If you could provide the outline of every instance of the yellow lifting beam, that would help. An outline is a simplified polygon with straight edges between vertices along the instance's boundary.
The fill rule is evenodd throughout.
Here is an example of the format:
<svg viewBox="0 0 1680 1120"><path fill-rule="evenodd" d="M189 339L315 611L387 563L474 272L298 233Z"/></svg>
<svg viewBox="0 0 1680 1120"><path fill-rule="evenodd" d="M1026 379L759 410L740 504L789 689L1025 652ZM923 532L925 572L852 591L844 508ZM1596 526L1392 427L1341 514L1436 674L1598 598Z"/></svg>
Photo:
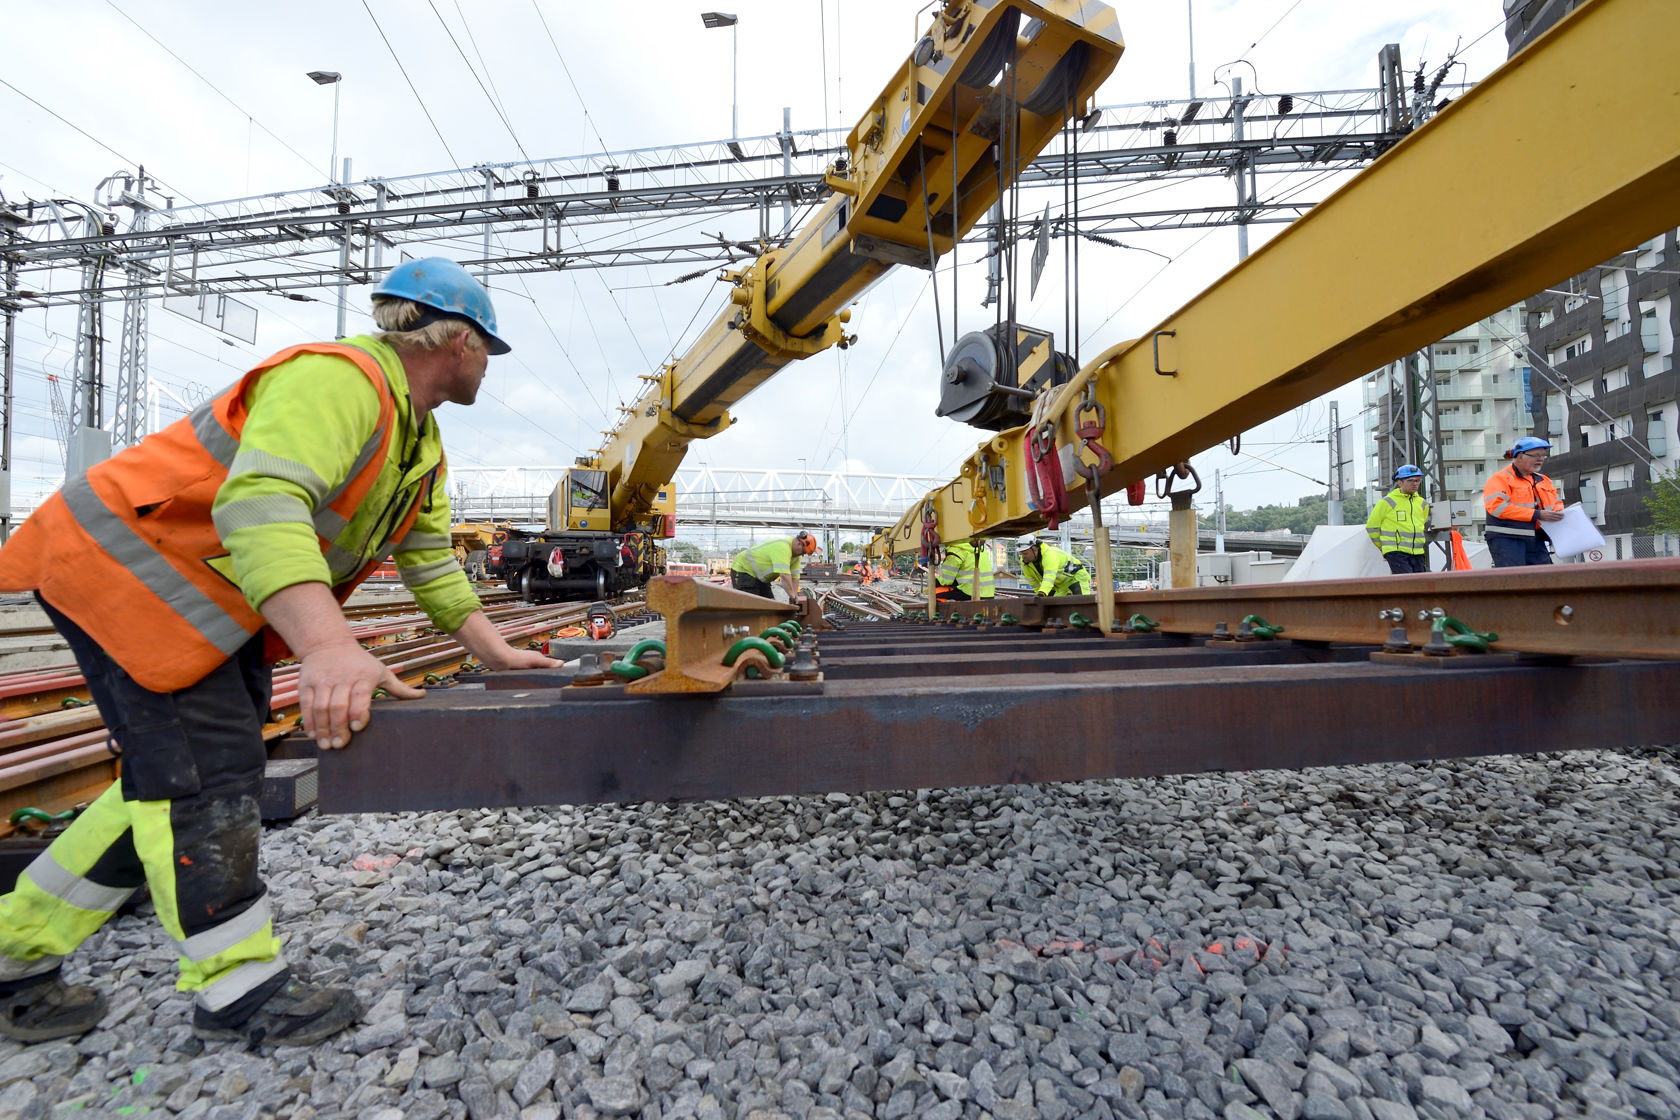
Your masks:
<svg viewBox="0 0 1680 1120"><path fill-rule="evenodd" d="M1088 391L1107 413L1102 441L1114 461L1100 482L1105 495L1157 474L1192 456L1680 223L1680 73L1670 55L1680 36L1680 4L1632 0L1591 0L1142 338L1114 346L1083 367L1043 413L1058 449L1080 449L1076 416ZM925 515L933 515L941 541L1027 532L1046 523L1027 503L1027 426L986 438L950 484L934 491L870 544L873 558L919 549ZM1063 476L1074 509L1086 501L1086 482L1069 469Z"/></svg>

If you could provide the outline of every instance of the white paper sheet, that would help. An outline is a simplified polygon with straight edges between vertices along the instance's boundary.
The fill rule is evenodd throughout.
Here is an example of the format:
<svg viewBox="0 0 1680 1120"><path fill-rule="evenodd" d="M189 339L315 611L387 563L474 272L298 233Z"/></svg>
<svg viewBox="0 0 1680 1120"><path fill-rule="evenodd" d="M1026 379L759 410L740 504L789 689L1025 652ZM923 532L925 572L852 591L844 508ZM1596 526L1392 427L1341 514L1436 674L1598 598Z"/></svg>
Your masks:
<svg viewBox="0 0 1680 1120"><path fill-rule="evenodd" d="M1591 549L1602 548L1606 539L1579 503L1565 507L1563 520L1540 523L1551 543L1557 557L1570 557L1579 555Z"/></svg>

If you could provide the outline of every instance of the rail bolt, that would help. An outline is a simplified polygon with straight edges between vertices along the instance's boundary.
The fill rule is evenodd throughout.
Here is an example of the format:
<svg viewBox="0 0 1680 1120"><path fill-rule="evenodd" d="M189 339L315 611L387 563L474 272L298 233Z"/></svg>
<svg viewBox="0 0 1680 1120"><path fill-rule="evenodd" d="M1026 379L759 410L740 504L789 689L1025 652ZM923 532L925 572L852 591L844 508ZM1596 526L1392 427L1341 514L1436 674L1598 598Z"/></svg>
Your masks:
<svg viewBox="0 0 1680 1120"><path fill-rule="evenodd" d="M597 686L603 684L606 679L606 674L600 665L597 654L591 652L582 654L579 661L578 671L574 674L572 684L579 686Z"/></svg>

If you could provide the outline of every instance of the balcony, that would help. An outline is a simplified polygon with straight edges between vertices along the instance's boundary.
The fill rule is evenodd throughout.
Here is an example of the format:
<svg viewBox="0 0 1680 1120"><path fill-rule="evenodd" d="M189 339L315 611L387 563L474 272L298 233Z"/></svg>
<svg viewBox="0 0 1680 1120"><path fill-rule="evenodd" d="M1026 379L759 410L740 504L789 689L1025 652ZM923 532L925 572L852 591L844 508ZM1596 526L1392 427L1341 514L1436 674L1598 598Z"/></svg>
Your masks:
<svg viewBox="0 0 1680 1120"><path fill-rule="evenodd" d="M1444 401L1480 400L1489 395L1481 378L1470 378L1460 377L1453 384L1437 385L1437 400Z"/></svg>

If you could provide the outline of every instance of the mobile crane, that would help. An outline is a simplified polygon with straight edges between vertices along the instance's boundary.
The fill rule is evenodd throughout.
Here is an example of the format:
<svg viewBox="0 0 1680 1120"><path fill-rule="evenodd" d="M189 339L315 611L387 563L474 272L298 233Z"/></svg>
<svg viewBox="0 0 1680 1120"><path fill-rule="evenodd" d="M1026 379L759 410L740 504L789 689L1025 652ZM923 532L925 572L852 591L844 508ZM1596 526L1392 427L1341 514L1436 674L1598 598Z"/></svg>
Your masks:
<svg viewBox="0 0 1680 1120"><path fill-rule="evenodd" d="M649 384L602 443L570 467L550 498L549 531L503 543L501 559L509 587L532 599L606 596L646 582L659 566L655 541L675 535L671 480L692 441L720 434L730 425L729 408L790 363L850 342L847 306L897 263L930 268L966 234L1069 120L1089 114L1096 89L1116 65L1124 48L1114 9L1081 0L945 0L935 8L926 32L847 137L847 153L824 174L828 195L788 242L719 277L730 285L730 303L682 356L641 378Z"/></svg>

